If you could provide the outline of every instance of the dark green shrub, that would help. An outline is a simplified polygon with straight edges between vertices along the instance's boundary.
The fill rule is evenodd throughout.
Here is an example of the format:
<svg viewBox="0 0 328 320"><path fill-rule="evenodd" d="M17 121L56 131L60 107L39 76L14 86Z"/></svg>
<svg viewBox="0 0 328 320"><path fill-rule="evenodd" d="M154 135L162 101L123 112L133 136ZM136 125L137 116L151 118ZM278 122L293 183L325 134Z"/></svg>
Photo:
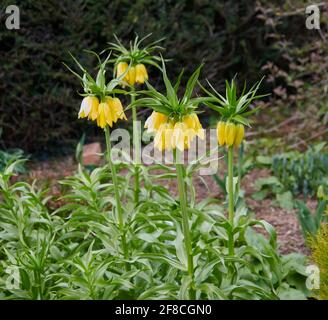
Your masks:
<svg viewBox="0 0 328 320"><path fill-rule="evenodd" d="M21 12L21 29L17 31L7 30L4 26L5 17L4 10L7 5L12 4L10 0L3 0L0 7L0 125L3 129L2 147L19 147L27 151L40 151L65 144L75 143L81 136L83 131L87 131L89 137L97 131L89 128L75 119L80 102L79 97L75 91L76 81L73 76L69 76L61 62L69 60L68 51L72 52L86 66L91 65L91 56L83 54L82 50L88 48L99 52L105 48L107 42L113 40L113 32L125 41L129 41L137 33L141 36L153 32L152 40L167 37L162 45L166 48L165 56L174 60L170 62L169 72L178 74L183 64L187 73L204 60L207 61L200 79L208 78L215 86L223 83L222 79L229 78L236 73L243 74L250 81L254 79L259 80L259 73L269 73L272 86L282 85L295 95L296 84L281 75L289 74L291 62L299 64L297 58L305 53L298 47L303 45L309 47L320 38L318 34L298 32L301 25L304 29L304 11L294 17L275 14L280 11L293 12L296 7L304 6L303 2L293 1L280 8L279 4L264 0L257 2L244 0L236 1L185 0L171 1L138 0L133 2L125 0L85 0L73 1L67 0L49 1L19 0L15 1ZM292 70L292 81L306 73L306 64L302 70ZM270 61L282 72L275 74L273 68L260 69ZM314 61L308 64L317 80L319 76L314 67L321 72ZM157 72L151 69L151 81L157 86ZM291 45L282 49L279 43L287 40ZM319 40L317 50L323 49ZM311 78L307 75L307 81L312 82ZM273 25L268 24L269 18Z"/></svg>

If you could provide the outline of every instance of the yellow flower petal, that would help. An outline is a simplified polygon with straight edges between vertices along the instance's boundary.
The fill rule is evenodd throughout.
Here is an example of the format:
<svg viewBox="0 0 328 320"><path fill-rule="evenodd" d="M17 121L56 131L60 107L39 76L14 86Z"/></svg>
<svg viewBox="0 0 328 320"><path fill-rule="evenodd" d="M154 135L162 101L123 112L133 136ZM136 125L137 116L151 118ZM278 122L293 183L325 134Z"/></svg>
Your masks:
<svg viewBox="0 0 328 320"><path fill-rule="evenodd" d="M114 122L113 119L111 111L111 102L112 98L108 97L106 97L106 102L104 108L104 113L106 122L111 128Z"/></svg>
<svg viewBox="0 0 328 320"><path fill-rule="evenodd" d="M135 67L131 67L128 72L128 83L133 86L135 83L136 76L136 72Z"/></svg>
<svg viewBox="0 0 328 320"><path fill-rule="evenodd" d="M153 129L154 117L155 113L154 110L150 116L149 116L145 122L144 128L147 129L147 132L150 133L152 132L154 128Z"/></svg>
<svg viewBox="0 0 328 320"><path fill-rule="evenodd" d="M241 143L244 137L244 126L241 124L237 124L236 127L236 134L234 143L234 147L238 148Z"/></svg>
<svg viewBox="0 0 328 320"><path fill-rule="evenodd" d="M191 129L195 129L195 124L194 117L191 115L186 115L185 117L184 115L183 121L187 127Z"/></svg>
<svg viewBox="0 0 328 320"><path fill-rule="evenodd" d="M99 106L97 120L97 125L102 128L104 128L106 125L105 108L109 106L108 105L107 103L100 103Z"/></svg>
<svg viewBox="0 0 328 320"><path fill-rule="evenodd" d="M173 132L174 126L173 122L169 121L171 122L166 123L165 128L165 140L164 144L165 146L165 150L171 150L173 148L172 141Z"/></svg>
<svg viewBox="0 0 328 320"><path fill-rule="evenodd" d="M156 134L154 140L154 145L158 150L162 151L164 149L165 145L165 124L162 124Z"/></svg>
<svg viewBox="0 0 328 320"><path fill-rule="evenodd" d="M225 130L225 137L226 145L228 146L232 146L234 142L236 134L236 128L235 124L234 124L230 122L229 121L226 125Z"/></svg>
<svg viewBox="0 0 328 320"><path fill-rule="evenodd" d="M167 122L168 118L167 116L161 113L155 112L154 116L153 117L153 128L155 131L158 130L161 125L162 124Z"/></svg>
<svg viewBox="0 0 328 320"><path fill-rule="evenodd" d="M93 108L97 108L99 104L99 101L97 97L93 96L86 96L82 101L80 109L78 116L78 118L84 118L88 116L92 110Z"/></svg>
<svg viewBox="0 0 328 320"><path fill-rule="evenodd" d="M177 148L182 151L184 150L185 136L186 125L182 122L177 122L174 126L174 128L172 138L172 144L173 148Z"/></svg>
<svg viewBox="0 0 328 320"><path fill-rule="evenodd" d="M219 121L217 125L217 137L219 145L222 146L225 144L225 131L226 123L222 121Z"/></svg>
<svg viewBox="0 0 328 320"><path fill-rule="evenodd" d="M95 101L93 102L91 106L91 110L88 116L88 119L95 120L97 119L98 115L99 103L97 98L97 102Z"/></svg>
<svg viewBox="0 0 328 320"><path fill-rule="evenodd" d="M123 119L127 120L127 118L124 112L122 104L120 100L121 99L115 98L114 97L113 102L115 111L118 118L122 120Z"/></svg>
<svg viewBox="0 0 328 320"><path fill-rule="evenodd" d="M116 75L117 78L121 76L123 74L124 74L128 67L128 64L125 62L119 62L117 66ZM125 76L123 80L127 80L125 78L127 77Z"/></svg>
<svg viewBox="0 0 328 320"><path fill-rule="evenodd" d="M135 68L136 72L135 82L136 81L138 83L143 84L148 78L147 70L143 64L137 64Z"/></svg>

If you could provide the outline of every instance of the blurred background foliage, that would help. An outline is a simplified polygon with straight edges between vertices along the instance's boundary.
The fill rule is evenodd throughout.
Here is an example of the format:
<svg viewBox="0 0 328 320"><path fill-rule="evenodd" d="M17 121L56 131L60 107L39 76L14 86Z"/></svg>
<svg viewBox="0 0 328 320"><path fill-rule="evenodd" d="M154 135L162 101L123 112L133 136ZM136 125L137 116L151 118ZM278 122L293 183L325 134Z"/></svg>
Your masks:
<svg viewBox="0 0 328 320"><path fill-rule="evenodd" d="M137 34L141 36L152 33L151 41L166 36L162 44L166 49L164 57L173 58L168 67L169 75L174 78L184 66L186 78L203 61L207 62L200 77L202 81L207 78L220 89L226 79L238 74L238 80L252 82L260 79L261 75L266 75L264 91L273 93L264 104L269 110L269 117L279 122L279 115L290 116L293 110L307 110L316 116L324 126L327 122L327 81L326 72L328 65L328 46L323 29L327 26L328 6L321 4L321 30L307 30L305 26L305 7L311 3L299 0L281 1L262 0L258 1L238 0L219 1L203 0L168 0L164 1L144 0L129 1L125 0L49 0L33 0L15 1L21 12L21 29L17 31L7 30L4 24L6 17L3 9L14 1L2 0L0 10L0 125L2 132L0 148L21 148L30 153L45 154L64 151L66 147L74 146L85 131L89 140L101 132L85 122L77 120L80 98L76 91L77 81L63 66L62 61L72 64L67 51L72 52L83 64L92 68L96 62L93 57L84 53L82 49L91 49L99 52L106 48L109 41L113 41L113 33L126 42ZM157 70L151 69L150 74L152 83L156 86L162 85Z"/></svg>

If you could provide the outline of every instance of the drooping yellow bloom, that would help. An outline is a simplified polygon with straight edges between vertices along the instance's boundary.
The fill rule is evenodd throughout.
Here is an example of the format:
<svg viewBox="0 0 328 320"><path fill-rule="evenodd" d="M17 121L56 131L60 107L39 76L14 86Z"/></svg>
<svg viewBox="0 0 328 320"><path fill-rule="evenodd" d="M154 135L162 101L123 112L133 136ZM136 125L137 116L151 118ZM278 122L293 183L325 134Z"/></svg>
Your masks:
<svg viewBox="0 0 328 320"><path fill-rule="evenodd" d="M165 129L166 123L162 123L157 131L155 136L154 139L154 144L155 148L156 148L161 151L165 148Z"/></svg>
<svg viewBox="0 0 328 320"><path fill-rule="evenodd" d="M118 119L123 119L127 120L121 102L118 98L115 98L108 96L100 103L97 97L91 96L87 96L89 97L84 98L82 102L79 114L79 118L83 118L88 116L88 119L96 120L99 127L104 128L108 124L111 128L114 122L115 124Z"/></svg>
<svg viewBox="0 0 328 320"><path fill-rule="evenodd" d="M225 145L230 146L239 147L244 137L244 133L245 133L243 124L239 124L235 125L234 123L230 122L219 121L217 125L217 137L218 143L221 147Z"/></svg>
<svg viewBox="0 0 328 320"><path fill-rule="evenodd" d="M244 126L241 124L237 124L236 127L236 133L235 140L233 145L237 148L241 143L244 137Z"/></svg>
<svg viewBox="0 0 328 320"><path fill-rule="evenodd" d="M177 148L181 151L183 151L185 147L185 139L187 135L188 128L184 122L176 122L174 126L172 137L172 146L173 148Z"/></svg>
<svg viewBox="0 0 328 320"><path fill-rule="evenodd" d="M168 118L166 115L153 111L151 115L148 118L145 123L145 125L144 127L148 129L147 132L150 133L155 132L160 129L159 128L161 124L167 122Z"/></svg>
<svg viewBox="0 0 328 320"><path fill-rule="evenodd" d="M90 112L91 112L94 110L98 110L99 101L97 97L93 96L86 96L82 101L80 109L78 114L78 118L84 118L89 116Z"/></svg>
<svg viewBox="0 0 328 320"><path fill-rule="evenodd" d="M219 121L217 125L217 137L219 145L222 146L225 144L225 129L226 125L225 122L221 121Z"/></svg>
<svg viewBox="0 0 328 320"><path fill-rule="evenodd" d="M182 151L189 148L192 141L197 134L200 138L204 138L204 133L202 127L196 114L191 114L183 117L182 121L177 121L170 119L165 115L154 111L149 117L146 121L145 127L149 133L155 132L154 144L157 149L162 150L169 150L177 148Z"/></svg>
<svg viewBox="0 0 328 320"><path fill-rule="evenodd" d="M124 74L128 68L128 64L125 62L119 62L117 66L116 75L118 79L123 74ZM126 76L122 79L126 81Z"/></svg>
<svg viewBox="0 0 328 320"><path fill-rule="evenodd" d="M190 130L189 129L191 137L194 132L199 138L203 140L205 137L204 129L203 129L201 125L198 117L196 113L191 113L183 118L183 121L187 126Z"/></svg>
<svg viewBox="0 0 328 320"><path fill-rule="evenodd" d="M144 64L138 64L135 66L131 66L129 69L129 66L127 62L120 62L117 64L116 75L117 78L121 76L127 71L127 72L123 79L122 80L128 83L133 86L136 83L143 84L147 79L148 81L148 75L147 70Z"/></svg>
<svg viewBox="0 0 328 320"><path fill-rule="evenodd" d="M135 79L136 83L143 84L147 79L148 81L148 75L146 67L145 68L144 64L137 64L135 68L136 74L136 75Z"/></svg>
<svg viewBox="0 0 328 320"><path fill-rule="evenodd" d="M109 104L110 108L110 113L111 121L114 123L116 123L118 119L125 120L127 120L127 118L123 110L123 107L120 100L118 98L106 97L106 102ZM110 126L112 125L108 123Z"/></svg>
<svg viewBox="0 0 328 320"><path fill-rule="evenodd" d="M110 119L109 115L110 113L109 107L108 103L104 102L99 104L97 120L97 125L102 128L104 128L106 125L108 119Z"/></svg>
<svg viewBox="0 0 328 320"><path fill-rule="evenodd" d="M231 146L235 143L234 142L236 135L236 126L232 122L228 122L226 123L225 132L225 141L227 146Z"/></svg>
<svg viewBox="0 0 328 320"><path fill-rule="evenodd" d="M99 105L99 101L98 104L94 103L91 108L91 110L88 116L89 121L90 119L93 120L93 121L97 119L98 115Z"/></svg>
<svg viewBox="0 0 328 320"><path fill-rule="evenodd" d="M172 121L170 121L166 123L165 132L165 142L164 144L165 150L169 150L173 149L173 138L174 122Z"/></svg>
<svg viewBox="0 0 328 320"><path fill-rule="evenodd" d="M135 67L132 66L129 70L126 77L127 78L127 82L131 85L133 86L135 84L136 80L136 71Z"/></svg>

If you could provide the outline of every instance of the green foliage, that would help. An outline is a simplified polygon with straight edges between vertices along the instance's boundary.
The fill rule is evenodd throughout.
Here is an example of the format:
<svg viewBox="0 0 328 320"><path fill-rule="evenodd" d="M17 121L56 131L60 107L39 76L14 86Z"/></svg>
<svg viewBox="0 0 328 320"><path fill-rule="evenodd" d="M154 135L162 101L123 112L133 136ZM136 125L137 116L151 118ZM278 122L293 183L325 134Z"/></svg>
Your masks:
<svg viewBox="0 0 328 320"><path fill-rule="evenodd" d="M25 157L23 150L19 149L10 149L6 151L0 149L0 172L1 172L10 164L15 162L15 167L15 172L21 173L25 173L26 169L24 165L24 162L16 162L15 161L24 157Z"/></svg>
<svg viewBox="0 0 328 320"><path fill-rule="evenodd" d="M257 156L256 161L258 166L269 167L272 172L272 176L257 179L255 184L258 190L253 196L254 199L261 200L270 195L275 195L277 201L281 207L290 210L294 207L294 197L302 194L305 199L309 196L313 196L316 192L320 185L325 185L328 180L328 153L324 151L325 143L321 143L311 147L304 153L297 151L279 154L272 157L268 156Z"/></svg>
<svg viewBox="0 0 328 320"><path fill-rule="evenodd" d="M303 201L296 201L297 208L298 210L297 215L298 213L298 219L302 229L303 235L306 240L310 237L314 237L317 233L320 226L322 222L328 222L328 218L327 213L325 213L327 202L326 200L318 201L318 205L315 212L313 214L311 211L306 205Z"/></svg>
<svg viewBox="0 0 328 320"><path fill-rule="evenodd" d="M160 57L154 55L154 51L163 50L165 49L161 47L157 44L165 39L160 39L143 47L143 49L141 45L145 40L151 36L151 34L149 34L140 39L136 36L135 40L130 42L130 47L126 48L118 38L115 34L114 36L117 43L109 43L109 50L112 50L114 53L115 59L112 60L116 65L121 62L126 62L129 64L134 65L142 63L145 64L149 64L154 66L160 69L158 62L162 61Z"/></svg>
<svg viewBox="0 0 328 320"><path fill-rule="evenodd" d="M239 147L238 151L238 155L236 163L233 170L235 173L236 171L238 175L237 192L238 196L242 198L243 194L240 189L240 183L242 179L255 165L252 157L245 155L245 146L243 142ZM215 174L212 176L214 180L225 195L227 194L226 185L227 174L225 173L223 177L222 178L218 175L220 174ZM225 148L221 151L225 153L224 159L225 159L227 163L227 151Z"/></svg>
<svg viewBox="0 0 328 320"><path fill-rule="evenodd" d="M250 109L251 104L256 100L266 95L256 95L257 92L263 79L251 87L247 93L246 90L246 81L244 87L239 97L238 98L237 91L236 81L237 80L233 79L230 85L226 80L226 90L225 97L216 91L208 80L208 84L213 92L209 91L203 87L202 88L205 92L210 98L209 101L204 102L206 105L218 113L219 113L223 120L227 121L231 120L242 124L250 126L250 122L247 118L251 115L256 112L258 108Z"/></svg>
<svg viewBox="0 0 328 320"><path fill-rule="evenodd" d="M178 202L171 196L166 188L154 182L163 179L176 179L175 171L168 167L156 165L152 167L142 167L145 183L138 206L134 209L133 192L128 186L133 170L124 177L119 176L120 189L125 200L124 211L125 231L118 227L113 188L107 166L96 169L89 173L80 167L76 175L61 181L68 191L61 199L64 203L55 212L51 211L46 190L38 190L35 185L22 182L9 183L13 166L7 168L0 176L1 195L3 199L0 205L0 277L1 299L189 299L188 287L190 280L186 274L187 262L181 224L181 215ZM272 226L264 221L253 219L243 204L238 205L233 229L223 213L224 209L215 199L206 199L196 204L193 200L194 189L191 178L200 165L194 162L186 168L186 182L191 200L189 209L191 226L192 250L195 268L194 279L197 299L305 299L307 294L305 287L305 257L298 255L281 256L277 251L276 234ZM123 254L120 242L121 232L125 232L129 250L127 259ZM228 255L227 240L232 232L235 240L235 256ZM254 227L263 229L267 234L267 238L259 234ZM162 169L162 174L151 174L152 170ZM14 281L13 273L18 271L17 282ZM117 168L129 169L123 164Z"/></svg>
<svg viewBox="0 0 328 320"><path fill-rule="evenodd" d="M285 190L290 190L295 195L302 194L305 198L308 196L313 196L317 190L319 186L328 182L328 153L324 151L325 143L321 143L312 147L311 147L304 153L298 152L296 151L274 156L272 159L272 169L273 173L283 185Z"/></svg>
<svg viewBox="0 0 328 320"><path fill-rule="evenodd" d="M322 300L328 300L328 223L322 223L315 239L314 238L311 242L312 256L311 256L313 260L318 267L320 271L320 287L317 293L318 298Z"/></svg>

